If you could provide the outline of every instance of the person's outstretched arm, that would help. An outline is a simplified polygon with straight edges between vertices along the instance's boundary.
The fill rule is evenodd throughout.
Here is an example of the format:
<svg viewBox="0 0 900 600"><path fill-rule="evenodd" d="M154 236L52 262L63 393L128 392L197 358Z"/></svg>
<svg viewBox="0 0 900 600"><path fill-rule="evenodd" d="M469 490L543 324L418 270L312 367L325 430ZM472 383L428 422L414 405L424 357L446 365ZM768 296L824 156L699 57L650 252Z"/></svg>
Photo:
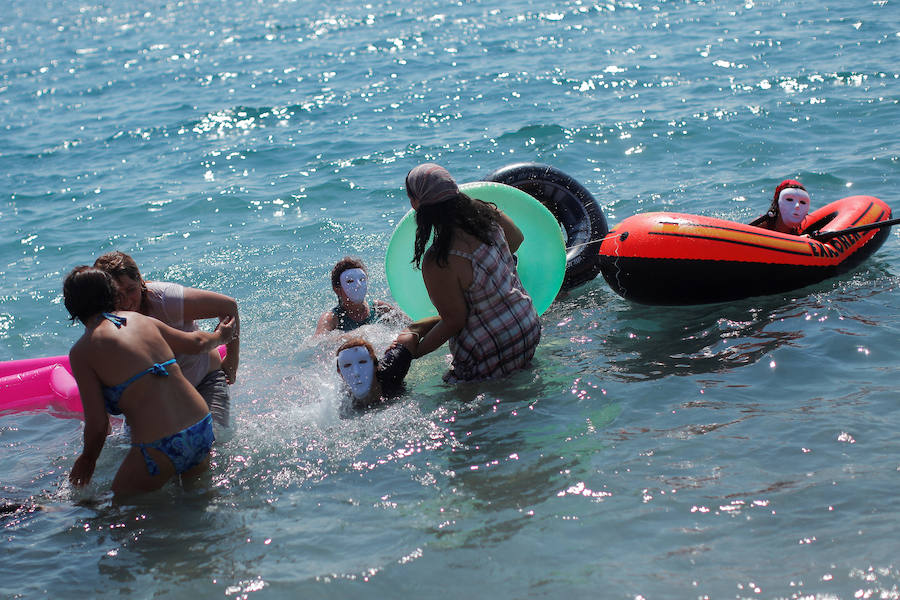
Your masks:
<svg viewBox="0 0 900 600"><path fill-rule="evenodd" d="M402 346L409 350L412 356L417 356L417 349L422 338L438 324L441 320L439 316L429 317L410 323L405 330L403 330L392 344L392 346Z"/></svg>
<svg viewBox="0 0 900 600"><path fill-rule="evenodd" d="M226 344L231 340L235 330L234 319L230 316L226 316L216 327L215 331L211 333L206 331L198 330L187 332L174 328L152 317L146 317L154 323L173 352L177 354L201 354L209 351L221 344Z"/></svg>
<svg viewBox="0 0 900 600"><path fill-rule="evenodd" d="M337 324L333 312L329 310L322 314L318 321L316 330L314 335L320 335L336 329Z"/></svg>

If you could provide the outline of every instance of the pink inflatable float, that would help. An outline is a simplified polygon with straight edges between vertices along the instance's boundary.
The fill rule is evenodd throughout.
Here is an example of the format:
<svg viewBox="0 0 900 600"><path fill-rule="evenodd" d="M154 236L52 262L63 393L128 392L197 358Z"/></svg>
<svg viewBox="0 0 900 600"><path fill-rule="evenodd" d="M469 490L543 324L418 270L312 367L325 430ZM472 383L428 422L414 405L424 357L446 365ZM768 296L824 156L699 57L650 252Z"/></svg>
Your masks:
<svg viewBox="0 0 900 600"><path fill-rule="evenodd" d="M50 409L55 412L70 413L82 413L82 407L76 382L70 371L68 356L56 356L45 358L19 360L0 363L0 415L16 412Z"/></svg>
<svg viewBox="0 0 900 600"><path fill-rule="evenodd" d="M71 371L68 355L50 357L9 361L0 363L0 415L30 411L40 411L48 409L59 416L67 416L80 417L83 410L77 385ZM224 345L219 347L220 356L225 357L226 350Z"/></svg>

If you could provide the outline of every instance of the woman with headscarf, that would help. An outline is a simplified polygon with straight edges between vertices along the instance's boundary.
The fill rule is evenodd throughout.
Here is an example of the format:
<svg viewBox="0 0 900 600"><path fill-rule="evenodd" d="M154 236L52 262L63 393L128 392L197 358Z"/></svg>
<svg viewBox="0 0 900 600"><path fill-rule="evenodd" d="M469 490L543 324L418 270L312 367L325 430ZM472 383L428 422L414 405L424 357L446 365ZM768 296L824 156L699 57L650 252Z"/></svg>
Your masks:
<svg viewBox="0 0 900 600"><path fill-rule="evenodd" d="M450 370L443 378L449 382L475 381L504 376L529 364L540 338L541 324L532 302L517 274L514 253L524 240L523 234L513 222L493 205L471 198L462 192L447 170L433 163L424 163L411 170L406 177L406 189L412 207L416 212L417 227L413 262L421 270L429 296L442 319L418 342L415 358L433 351L448 341L453 358ZM425 247L433 232L434 240L430 247Z"/></svg>
<svg viewBox="0 0 900 600"><path fill-rule="evenodd" d="M788 179L783 181L777 186L770 206L767 213L754 220L751 225L779 232L799 235L803 230L803 224L808 214L810 205L810 197L804 186L798 180Z"/></svg>

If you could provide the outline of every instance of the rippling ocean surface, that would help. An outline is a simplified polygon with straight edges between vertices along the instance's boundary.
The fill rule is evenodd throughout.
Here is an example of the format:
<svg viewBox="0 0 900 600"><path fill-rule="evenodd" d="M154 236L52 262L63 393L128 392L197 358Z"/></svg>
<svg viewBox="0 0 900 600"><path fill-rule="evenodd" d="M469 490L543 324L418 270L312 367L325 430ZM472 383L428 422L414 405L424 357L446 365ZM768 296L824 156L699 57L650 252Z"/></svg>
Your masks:
<svg viewBox="0 0 900 600"><path fill-rule="evenodd" d="M876 255L848 274L786 295L704 306L658 308L620 299L599 277L556 302L543 316L543 335L533 368L501 382L454 387L440 381L447 362L442 350L412 365L409 393L396 404L341 420L332 340L310 341L319 314L334 305L328 271L345 253L361 256L371 268L370 294L389 299L383 256L394 226L408 209L403 177L417 162L439 161L464 183L518 160L550 163L593 192L611 225L639 211L672 210L748 221L764 210L779 180L799 177L811 192L814 207L851 194L875 195L899 210L900 142L900 13L896 1L774 2L405 2L183 1L151 4L6 0L0 40L0 361L65 354L83 329L68 323L60 281L68 270L114 248L133 254L146 277L220 291L238 299L242 318L241 367L232 393L235 427L220 434L208 483L193 491L174 486L124 505L111 502L108 487L128 445L121 426L114 430L87 490L72 490L66 476L81 448L82 421L47 412L0 415L0 497L25 508L1 515L0 597L266 598L900 598L900 248L896 229ZM366 334L384 348L397 331L375 324Z"/></svg>

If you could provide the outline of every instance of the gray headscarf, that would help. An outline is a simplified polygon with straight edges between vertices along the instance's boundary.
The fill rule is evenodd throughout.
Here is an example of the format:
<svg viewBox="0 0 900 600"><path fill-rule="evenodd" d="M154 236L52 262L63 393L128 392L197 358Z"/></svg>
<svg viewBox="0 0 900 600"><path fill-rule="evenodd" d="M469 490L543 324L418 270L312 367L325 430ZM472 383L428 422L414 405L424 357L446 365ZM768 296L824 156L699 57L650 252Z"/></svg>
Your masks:
<svg viewBox="0 0 900 600"><path fill-rule="evenodd" d="M446 169L434 163L423 163L412 169L406 177L406 188L412 208L417 211L420 206L432 205L452 199L460 193L458 185Z"/></svg>

